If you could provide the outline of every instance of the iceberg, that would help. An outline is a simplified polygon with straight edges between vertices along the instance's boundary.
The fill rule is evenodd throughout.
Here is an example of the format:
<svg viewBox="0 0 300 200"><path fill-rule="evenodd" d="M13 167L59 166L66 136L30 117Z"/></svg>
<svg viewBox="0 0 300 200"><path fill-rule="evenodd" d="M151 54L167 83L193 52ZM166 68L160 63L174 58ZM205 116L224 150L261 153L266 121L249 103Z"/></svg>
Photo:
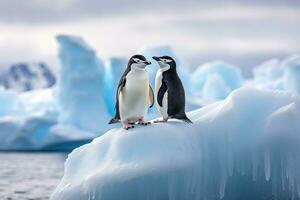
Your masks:
<svg viewBox="0 0 300 200"><path fill-rule="evenodd" d="M39 89L33 90L28 92L18 93L12 90L0 89L0 100L1 104L0 109L0 118L25 118L31 116L43 115L46 113L57 113L57 107L56 102L54 98L52 89Z"/></svg>
<svg viewBox="0 0 300 200"><path fill-rule="evenodd" d="M247 85L251 85L257 88L268 89L289 91L298 94L300 94L300 56L298 55L292 55L282 60L276 59L272 59L264 62L258 66L254 68L253 72L254 76L253 80L248 81Z"/></svg>
<svg viewBox="0 0 300 200"><path fill-rule="evenodd" d="M105 97L104 67L102 61L98 59L94 50L79 37L61 35L57 37L60 47L59 57L61 62L61 67L58 82L55 86L45 89L38 89L20 93L0 87L0 150L71 150L91 140L100 134L111 128L107 123L102 123L110 119L108 110L105 104Z"/></svg>
<svg viewBox="0 0 300 200"><path fill-rule="evenodd" d="M0 90L0 99L1 103L0 110L0 150L20 150L24 151L41 150L71 150L83 144L92 140L98 134L85 130L76 128L73 126L61 125L58 120L59 112L53 89L49 88L50 89L33 90L29 92L17 93L10 90Z"/></svg>
<svg viewBox="0 0 300 200"><path fill-rule="evenodd" d="M242 86L243 82L243 78L240 69L230 64L223 61L212 61L214 62L209 62L199 66L196 70L192 75L191 80L191 90L193 95L212 101L221 100L227 97L230 93L232 91L237 88Z"/></svg>
<svg viewBox="0 0 300 200"><path fill-rule="evenodd" d="M82 130L76 129L73 127L62 126L58 125L56 120L48 116L36 116L28 117L24 119L16 118L1 118L0 121L0 151L16 151L14 150L22 151L45 151L43 150L52 151L69 151L90 141L96 136L96 134Z"/></svg>
<svg viewBox="0 0 300 200"><path fill-rule="evenodd" d="M295 93L300 94L300 56L298 55L294 55L283 61L285 66L286 66L285 71L283 77L283 82L285 89L285 90L290 91Z"/></svg>
<svg viewBox="0 0 300 200"><path fill-rule="evenodd" d="M0 86L0 100L1 104L0 109L0 117L6 116L9 115L16 115L22 113L22 111L21 111L23 107L18 95L19 94L13 91L7 90Z"/></svg>
<svg viewBox="0 0 300 200"><path fill-rule="evenodd" d="M257 88L267 89L284 90L283 80L283 76L285 69L285 65L283 65L282 61L278 59L274 58L266 61L257 66L253 69L253 80L251 80L246 84L255 86Z"/></svg>
<svg viewBox="0 0 300 200"><path fill-rule="evenodd" d="M254 79L259 80L274 80L282 77L282 76L284 72L284 66L282 65L280 60L276 58L273 58L262 63L253 69L253 73Z"/></svg>
<svg viewBox="0 0 300 200"><path fill-rule="evenodd" d="M58 81L57 96L59 108L59 120L62 124L75 126L77 128L96 132L103 129L103 121L108 121L110 117L107 109L105 105L104 94L104 83L103 79L104 75L104 64L96 55L95 51L79 37L72 36L58 35L57 40L60 45L59 56L61 63L61 72Z"/></svg>
<svg viewBox="0 0 300 200"><path fill-rule="evenodd" d="M68 156L65 165L65 173L60 183L51 196L51 200L68 200L91 199L95 200L132 199L174 200L219 199L273 199L296 199L300 197L300 175L298 171L300 164L300 106L300 97L291 93L243 87L231 93L225 100L213 103L200 109L188 113L188 117L195 123L190 125L177 121L143 127L139 126L132 130L112 129L91 142L76 149Z"/></svg>

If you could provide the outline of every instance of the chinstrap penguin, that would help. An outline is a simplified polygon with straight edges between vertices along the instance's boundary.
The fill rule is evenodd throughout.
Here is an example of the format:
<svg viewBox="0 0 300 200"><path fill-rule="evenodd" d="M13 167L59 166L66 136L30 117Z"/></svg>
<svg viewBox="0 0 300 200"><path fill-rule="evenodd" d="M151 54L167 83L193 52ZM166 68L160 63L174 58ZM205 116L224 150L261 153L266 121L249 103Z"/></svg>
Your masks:
<svg viewBox="0 0 300 200"><path fill-rule="evenodd" d="M186 115L185 110L185 92L181 81L177 73L176 68L176 63L174 59L169 56L165 56L159 57L154 56L153 59L157 61L160 67L156 75L155 86L156 105L158 111L161 115L163 119L154 121L155 123L162 122L167 122L171 118L179 119L188 123L193 123Z"/></svg>
<svg viewBox="0 0 300 200"><path fill-rule="evenodd" d="M127 130L131 128L134 128L133 124L137 122L142 125L147 125L151 122L144 122L144 116L147 112L149 107L152 107L154 103L154 98L153 91L149 83L149 79L147 69L146 71L146 66L151 64L151 62L147 61L145 57L141 55L133 55L129 60L127 67L122 76L119 82L117 90L116 99L115 110L116 112L114 118L110 120L109 124L116 123L121 121L123 125L123 128Z"/></svg>

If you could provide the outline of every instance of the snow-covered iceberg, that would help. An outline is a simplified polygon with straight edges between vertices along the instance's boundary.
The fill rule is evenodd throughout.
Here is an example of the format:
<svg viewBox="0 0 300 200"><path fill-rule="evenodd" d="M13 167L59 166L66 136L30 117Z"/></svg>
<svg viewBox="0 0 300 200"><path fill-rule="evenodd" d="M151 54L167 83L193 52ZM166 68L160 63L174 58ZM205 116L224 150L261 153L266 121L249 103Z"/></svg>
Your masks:
<svg viewBox="0 0 300 200"><path fill-rule="evenodd" d="M69 155L65 165L65 173L60 183L52 195L51 200L68 200L91 199L95 200L130 199L147 199L151 200L168 199L176 200L217 199L273 199L295 199L300 197L300 128L300 97L291 93L247 88L240 88L231 93L225 100L207 106L187 114L195 124L187 124L175 121L163 124L156 124L146 127L138 127L129 131L121 129L113 129L89 143L76 149Z"/></svg>
<svg viewBox="0 0 300 200"><path fill-rule="evenodd" d="M205 99L214 101L217 100L221 100L227 97L230 93L230 92L239 87L243 84L243 78L240 69L230 64L223 61L212 61L214 62L209 62L202 65L198 67L194 73L192 73L191 80L191 90L193 95L201 97Z"/></svg>

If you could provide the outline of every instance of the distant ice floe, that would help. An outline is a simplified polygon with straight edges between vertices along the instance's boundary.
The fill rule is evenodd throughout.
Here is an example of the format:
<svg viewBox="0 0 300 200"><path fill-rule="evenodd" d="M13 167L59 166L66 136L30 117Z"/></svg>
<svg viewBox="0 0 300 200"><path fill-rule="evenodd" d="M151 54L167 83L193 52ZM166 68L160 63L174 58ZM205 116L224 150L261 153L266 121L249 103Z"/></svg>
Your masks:
<svg viewBox="0 0 300 200"><path fill-rule="evenodd" d="M89 143L74 150L69 156L66 162L64 176L52 195L51 200L68 200L91 199L95 200L120 199L147 199L151 200L170 199L183 199L187 200L204 199L255 199L259 200L272 198L285 199L298 199L300 195L299 189L300 181L299 169L300 165L300 97L291 93L242 87L231 93L225 100L214 103L197 110L188 113L189 118L195 123L187 124L176 121L144 127L139 126L133 130L127 131L120 128L111 130Z"/></svg>

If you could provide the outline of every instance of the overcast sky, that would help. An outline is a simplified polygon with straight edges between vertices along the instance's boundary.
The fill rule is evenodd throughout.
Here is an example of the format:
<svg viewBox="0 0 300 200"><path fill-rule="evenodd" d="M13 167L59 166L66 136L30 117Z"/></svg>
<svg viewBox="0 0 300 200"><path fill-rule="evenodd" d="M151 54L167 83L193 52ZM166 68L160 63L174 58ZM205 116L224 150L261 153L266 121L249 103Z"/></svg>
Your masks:
<svg viewBox="0 0 300 200"><path fill-rule="evenodd" d="M300 0L270 1L251 0L241 1L225 1L221 3L211 0L198 1L194 0L178 1L164 0L160 1L132 0L106 0L18 0L0 0L0 66L8 65L12 63L24 61L44 61L53 66L57 66L57 46L54 36L61 33L82 36L92 47L96 49L99 57L106 58L114 56L129 56L145 46L171 45L178 54L194 65L198 65L202 62L213 59L225 59L239 65L251 65L263 59L275 56L281 56L300 52Z"/></svg>

